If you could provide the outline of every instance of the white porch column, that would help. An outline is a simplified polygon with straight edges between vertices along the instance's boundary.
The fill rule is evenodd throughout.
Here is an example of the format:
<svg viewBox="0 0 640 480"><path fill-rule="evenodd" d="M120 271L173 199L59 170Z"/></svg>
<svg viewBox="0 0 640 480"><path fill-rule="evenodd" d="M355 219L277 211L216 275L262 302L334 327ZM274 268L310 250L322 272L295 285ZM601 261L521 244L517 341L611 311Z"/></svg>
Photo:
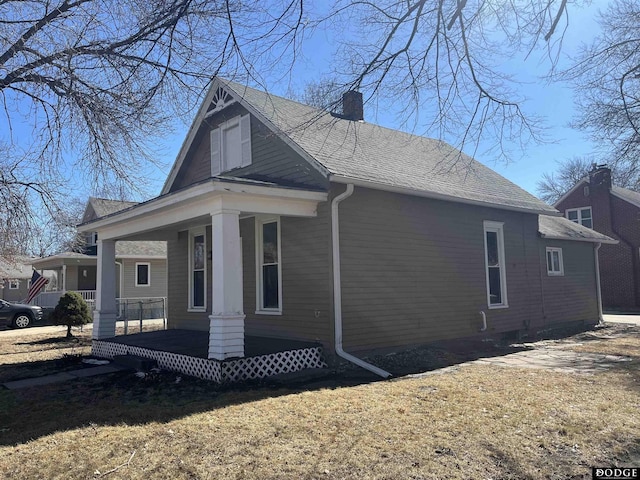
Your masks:
<svg viewBox="0 0 640 480"><path fill-rule="evenodd" d="M65 264L63 264L62 269L62 291L66 293L67 275L67 265Z"/></svg>
<svg viewBox="0 0 640 480"><path fill-rule="evenodd" d="M209 345L208 357L220 360L232 357L244 357L244 326L242 264L239 225L239 211L231 210L223 210L212 215L212 312L210 316Z"/></svg>
<svg viewBox="0 0 640 480"><path fill-rule="evenodd" d="M93 324L93 329L92 338L97 339L107 338L115 336L116 317L116 295L115 288L116 284L115 277L116 270L115 263L115 240L98 240L97 245L97 272L96 299Z"/></svg>

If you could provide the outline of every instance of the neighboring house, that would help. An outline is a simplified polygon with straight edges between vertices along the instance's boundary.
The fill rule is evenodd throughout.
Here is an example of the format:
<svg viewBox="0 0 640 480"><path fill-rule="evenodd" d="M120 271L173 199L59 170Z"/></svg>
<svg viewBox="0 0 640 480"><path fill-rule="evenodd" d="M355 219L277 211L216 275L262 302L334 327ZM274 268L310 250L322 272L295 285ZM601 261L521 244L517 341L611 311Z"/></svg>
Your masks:
<svg viewBox="0 0 640 480"><path fill-rule="evenodd" d="M0 298L9 302L19 302L27 298L28 292L33 271L31 265L32 257L24 256L17 256L10 258L0 258Z"/></svg>
<svg viewBox="0 0 640 480"><path fill-rule="evenodd" d="M350 91L343 100L343 114L339 116L237 84L215 79L178 155L160 196L125 210L81 225L80 231L98 233L98 259L102 288L98 291L93 333L93 353L103 357L132 353L157 359L161 366L220 381L253 378L322 364L319 345L330 362L342 357L384 376L385 372L355 357L374 352L392 351L441 340L471 338L494 338L509 334L529 334L563 325L593 325L601 319L598 300L597 253L601 243L614 242L609 237L567 221L554 209L476 161L442 142L380 127L363 121L362 95ZM113 267L119 242L132 239L162 239L167 241L169 310L168 331L115 338Z"/></svg>
<svg viewBox="0 0 640 480"><path fill-rule="evenodd" d="M124 241L117 244L115 262L116 274L114 280L116 296L119 301L128 300L142 300L166 298L167 292L166 241ZM56 305L61 295L67 291L78 291L91 305L95 300L97 265L97 232L86 232L84 252L65 252L44 258L34 259L31 263L35 269L45 271L55 279L34 301L37 305L52 307ZM90 197L83 218L84 223L100 217L104 217L119 211L125 210L135 205L135 202L126 202Z"/></svg>
<svg viewBox="0 0 640 480"><path fill-rule="evenodd" d="M636 311L640 309L640 193L613 185L612 181L611 170L605 166L595 166L586 178L579 182L556 203L556 208L570 220L593 229L620 241L616 244L603 246L600 252L600 262L602 297L603 306L607 309Z"/></svg>

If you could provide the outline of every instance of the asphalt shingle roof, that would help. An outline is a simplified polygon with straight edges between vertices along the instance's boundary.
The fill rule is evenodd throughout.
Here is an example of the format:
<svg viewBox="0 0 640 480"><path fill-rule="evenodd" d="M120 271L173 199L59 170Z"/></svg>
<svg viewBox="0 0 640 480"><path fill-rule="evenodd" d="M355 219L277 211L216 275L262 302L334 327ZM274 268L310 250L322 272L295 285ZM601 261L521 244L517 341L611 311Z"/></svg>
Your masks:
<svg viewBox="0 0 640 480"><path fill-rule="evenodd" d="M621 198L632 204L640 207L640 193L635 191L613 185L612 188L612 193Z"/></svg>
<svg viewBox="0 0 640 480"><path fill-rule="evenodd" d="M556 210L474 159L444 142L382 127L374 124L340 119L312 107L235 83L226 82L229 87L275 127L278 133L289 138L330 173L335 175L438 196L484 203L491 205L528 210L553 214Z"/></svg>
<svg viewBox="0 0 640 480"><path fill-rule="evenodd" d="M137 204L136 202L124 201L120 201L116 200L99 198L95 197L90 197L89 202L92 206L97 217L102 217L106 215L112 214L130 207Z"/></svg>
<svg viewBox="0 0 640 480"><path fill-rule="evenodd" d="M539 215L539 231L542 237L546 238L587 241L597 243L617 243L616 241L605 235L562 217L558 217L543 215Z"/></svg>

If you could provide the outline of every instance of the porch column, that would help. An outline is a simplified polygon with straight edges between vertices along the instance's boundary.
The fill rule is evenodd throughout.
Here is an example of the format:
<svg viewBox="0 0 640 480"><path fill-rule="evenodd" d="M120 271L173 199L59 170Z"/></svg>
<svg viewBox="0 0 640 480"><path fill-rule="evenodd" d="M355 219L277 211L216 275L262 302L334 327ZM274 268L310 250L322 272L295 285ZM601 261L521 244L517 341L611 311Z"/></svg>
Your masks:
<svg viewBox="0 0 640 480"><path fill-rule="evenodd" d="M242 264L239 225L239 211L229 210L223 210L212 214L212 312L210 316L209 345L208 357L220 360L232 357L244 357L244 326Z"/></svg>
<svg viewBox="0 0 640 480"><path fill-rule="evenodd" d="M116 270L115 265L115 240L98 240L97 245L97 273L95 310L93 313L93 328L92 339L99 339L115 337L116 318L117 314L116 309L115 274Z"/></svg>

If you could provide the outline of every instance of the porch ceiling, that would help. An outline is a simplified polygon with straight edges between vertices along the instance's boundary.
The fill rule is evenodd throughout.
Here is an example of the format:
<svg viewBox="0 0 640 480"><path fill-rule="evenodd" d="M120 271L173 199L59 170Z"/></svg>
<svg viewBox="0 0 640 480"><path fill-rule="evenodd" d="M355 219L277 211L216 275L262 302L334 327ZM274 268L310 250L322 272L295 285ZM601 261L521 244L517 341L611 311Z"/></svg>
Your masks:
<svg viewBox="0 0 640 480"><path fill-rule="evenodd" d="M62 268L64 265L69 266L97 266L97 257L81 254L74 254L68 255L60 254L62 255L57 255L35 260L32 261L32 266L38 270L53 270Z"/></svg>
<svg viewBox="0 0 640 480"><path fill-rule="evenodd" d="M180 191L161 196L123 211L78 226L80 232L98 232L101 240L167 240L172 232L211 222L211 215L225 211L236 211L242 215L263 214L312 217L316 215L318 202L327 200L328 193L321 192L251 184L218 179L211 179Z"/></svg>

